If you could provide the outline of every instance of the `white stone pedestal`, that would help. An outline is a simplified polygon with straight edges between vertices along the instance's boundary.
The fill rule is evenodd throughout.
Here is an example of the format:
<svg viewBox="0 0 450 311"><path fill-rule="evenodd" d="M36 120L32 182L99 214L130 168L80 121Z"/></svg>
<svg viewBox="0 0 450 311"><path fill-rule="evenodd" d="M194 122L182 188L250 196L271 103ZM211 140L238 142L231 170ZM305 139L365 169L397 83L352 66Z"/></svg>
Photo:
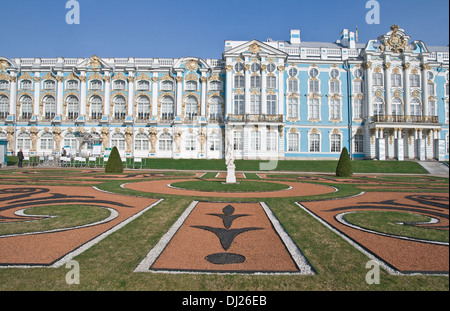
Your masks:
<svg viewBox="0 0 450 311"><path fill-rule="evenodd" d="M231 166L227 166L227 170L226 183L236 183L235 169L235 165L229 165Z"/></svg>

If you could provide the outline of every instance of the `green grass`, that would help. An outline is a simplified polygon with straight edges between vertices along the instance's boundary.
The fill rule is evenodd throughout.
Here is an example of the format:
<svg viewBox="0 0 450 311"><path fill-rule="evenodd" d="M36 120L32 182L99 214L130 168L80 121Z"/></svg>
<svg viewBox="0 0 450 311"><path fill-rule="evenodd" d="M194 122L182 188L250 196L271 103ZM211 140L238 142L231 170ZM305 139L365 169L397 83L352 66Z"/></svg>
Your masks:
<svg viewBox="0 0 450 311"><path fill-rule="evenodd" d="M359 161L352 161L352 165L355 173L394 173L417 174L427 174L428 172L416 162L410 161L371 161L361 160ZM226 170L225 161L221 159L147 159L146 164L146 168L153 169L164 169L195 170ZM338 160L279 160L274 171L318 172L331 173L335 172ZM260 160L235 160L236 171L261 171L260 165L268 162Z"/></svg>
<svg viewBox="0 0 450 311"><path fill-rule="evenodd" d="M404 212L376 211L361 211L344 215L344 219L349 222L360 227L379 232L393 235L402 236L432 241L449 242L449 234L448 230L443 230L424 228L406 224L404 225L398 223L403 222L428 222L430 218L422 215L406 213Z"/></svg>
<svg viewBox="0 0 450 311"><path fill-rule="evenodd" d="M225 275L133 273L136 267L169 229L194 199L207 201L216 200L238 202L242 199L219 198L166 195L141 192L120 188L125 180L108 180L96 186L104 190L131 195L138 195L153 198L165 198L162 202L73 259L80 263L80 285L68 285L65 278L69 271L66 267L56 268L37 268L29 269L7 268L0 269L0 291L25 291L29 290L62 291L68 290L85 291L119 290L128 291L216 291L449 291L449 280L447 276L434 276L416 275L402 276L390 275L381 268L380 285L369 285L364 281L368 270L364 267L369 259L346 241L334 233L296 205L295 201L319 200L337 198L353 195L361 192L357 184L329 183L340 191L323 195L295 198L291 197L275 198L253 198L244 200L254 202L265 201L317 273L313 276L279 275ZM422 177L408 177L405 182L415 182L417 187L423 184ZM382 176L387 187L390 181L402 181L402 177ZM81 223L87 222L87 215L81 217ZM65 176L55 176L55 183ZM72 221L58 226L67 226L76 222ZM143 179L127 179L126 183ZM382 223L376 223L378 230L386 230L379 227ZM54 209L41 212L52 214ZM36 208L29 212L36 213ZM443 178L442 183L449 181ZM10 170L10 174L14 174L14 170Z"/></svg>
<svg viewBox="0 0 450 311"><path fill-rule="evenodd" d="M282 184L266 182L249 181L245 181L241 180L235 184L224 184L222 180L198 180L194 181L188 181L172 183L171 185L178 188L193 190L215 192L256 192L273 191L284 190L289 188L289 186Z"/></svg>
<svg viewBox="0 0 450 311"><path fill-rule="evenodd" d="M107 209L100 207L81 205L61 205L59 206L43 206L30 208L25 210L24 213L30 215L39 215L52 216L54 217L30 221L17 222L7 223L0 223L0 235L36 232L73 227L93 223L105 219L111 214Z"/></svg>

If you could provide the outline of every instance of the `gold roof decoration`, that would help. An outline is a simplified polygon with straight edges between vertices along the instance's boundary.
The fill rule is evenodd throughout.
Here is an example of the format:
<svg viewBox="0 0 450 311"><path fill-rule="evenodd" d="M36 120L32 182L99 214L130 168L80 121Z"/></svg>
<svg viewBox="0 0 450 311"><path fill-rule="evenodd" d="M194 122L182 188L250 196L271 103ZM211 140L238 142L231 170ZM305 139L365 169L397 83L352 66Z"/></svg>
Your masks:
<svg viewBox="0 0 450 311"><path fill-rule="evenodd" d="M0 70L4 70L10 67L10 65L8 61L4 59L0 59Z"/></svg>
<svg viewBox="0 0 450 311"><path fill-rule="evenodd" d="M390 27L391 31L386 34L379 37L380 44L379 51L390 51L396 53L402 53L407 51L411 51L411 47L407 45L410 37L405 34L403 30L399 28L399 26L394 24Z"/></svg>
<svg viewBox="0 0 450 311"><path fill-rule="evenodd" d="M99 57L95 55L94 55L90 58L89 65L89 66L95 69L96 69L100 67L101 67L101 61Z"/></svg>
<svg viewBox="0 0 450 311"><path fill-rule="evenodd" d="M259 45L255 42L256 43L251 44L249 48L249 51L253 53L259 53L261 49Z"/></svg>
<svg viewBox="0 0 450 311"><path fill-rule="evenodd" d="M187 69L192 71L196 71L199 67L199 65L197 61L192 59L188 61L187 60L186 67Z"/></svg>

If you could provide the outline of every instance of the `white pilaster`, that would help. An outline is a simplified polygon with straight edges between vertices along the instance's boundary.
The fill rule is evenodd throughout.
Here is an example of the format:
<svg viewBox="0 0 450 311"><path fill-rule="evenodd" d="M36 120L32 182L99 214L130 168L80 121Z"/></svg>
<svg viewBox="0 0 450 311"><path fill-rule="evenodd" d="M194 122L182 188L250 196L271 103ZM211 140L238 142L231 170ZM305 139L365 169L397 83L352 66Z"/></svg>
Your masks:
<svg viewBox="0 0 450 311"><path fill-rule="evenodd" d="M203 117L207 116L206 115L206 108L207 96L206 98L207 90L207 81L206 72L202 72L201 83L201 104L200 102L201 108L200 115Z"/></svg>
<svg viewBox="0 0 450 311"><path fill-rule="evenodd" d="M108 116L109 116L110 120L112 117L112 112L110 111L111 103L111 87L110 76L108 75L109 76L105 76L104 89L105 94L104 109L103 115Z"/></svg>
<svg viewBox="0 0 450 311"><path fill-rule="evenodd" d="M38 72L35 73L34 84L34 100L33 115L38 116L39 116L39 107L40 89L40 73Z"/></svg>
<svg viewBox="0 0 450 311"><path fill-rule="evenodd" d="M64 80L62 71L57 74L57 90L56 94L57 98L56 107L56 114L57 116L61 116L62 115L63 99L63 80Z"/></svg>
<svg viewBox="0 0 450 311"><path fill-rule="evenodd" d="M87 120L90 117L86 115L87 107L87 86L86 73L84 72L81 73L80 86L80 116L85 116Z"/></svg>
<svg viewBox="0 0 450 311"><path fill-rule="evenodd" d="M128 82L128 106L127 115L133 117L134 115L134 107L135 105L134 100L135 88L134 83L135 79L133 71L129 73Z"/></svg>
<svg viewBox="0 0 450 311"><path fill-rule="evenodd" d="M11 73L10 84L10 106L9 104L10 109L9 114L12 115L16 115L17 93L17 77L16 73ZM19 116L16 116L16 120L17 120Z"/></svg>
<svg viewBox="0 0 450 311"><path fill-rule="evenodd" d="M157 116L158 114L158 110L157 112L158 106L158 74L156 71L154 74L153 72L152 85L152 116Z"/></svg>

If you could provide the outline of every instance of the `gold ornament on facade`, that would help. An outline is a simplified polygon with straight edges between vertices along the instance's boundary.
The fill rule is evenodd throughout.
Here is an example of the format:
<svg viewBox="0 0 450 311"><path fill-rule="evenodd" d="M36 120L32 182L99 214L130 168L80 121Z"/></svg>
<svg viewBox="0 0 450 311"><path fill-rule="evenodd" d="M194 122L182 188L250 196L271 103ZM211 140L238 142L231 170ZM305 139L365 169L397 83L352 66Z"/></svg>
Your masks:
<svg viewBox="0 0 450 311"><path fill-rule="evenodd" d="M98 56L94 55L90 58L89 65L89 66L95 69L98 69L101 65L101 61Z"/></svg>
<svg viewBox="0 0 450 311"><path fill-rule="evenodd" d="M186 65L186 67L188 70L195 71L199 68L199 65L197 61L195 60L189 60Z"/></svg>
<svg viewBox="0 0 450 311"><path fill-rule="evenodd" d="M233 70L233 66L231 65L226 65L225 68L227 72L231 72Z"/></svg>
<svg viewBox="0 0 450 311"><path fill-rule="evenodd" d="M256 42L252 44L249 47L249 51L253 53L259 53L261 49L259 45Z"/></svg>
<svg viewBox="0 0 450 311"><path fill-rule="evenodd" d="M4 70L10 67L9 62L3 59L0 59L0 70Z"/></svg>
<svg viewBox="0 0 450 311"><path fill-rule="evenodd" d="M366 70L371 68L372 66L372 62L368 61L367 62L363 64L363 68Z"/></svg>

